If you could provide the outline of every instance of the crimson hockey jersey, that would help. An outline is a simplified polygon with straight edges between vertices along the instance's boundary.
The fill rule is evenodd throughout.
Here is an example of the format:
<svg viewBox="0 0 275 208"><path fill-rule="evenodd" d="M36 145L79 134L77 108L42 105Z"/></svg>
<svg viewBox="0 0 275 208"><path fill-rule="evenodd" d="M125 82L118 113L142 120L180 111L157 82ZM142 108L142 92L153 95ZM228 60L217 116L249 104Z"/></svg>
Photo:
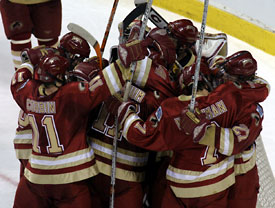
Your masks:
<svg viewBox="0 0 275 208"><path fill-rule="evenodd" d="M176 96L177 91L174 83L170 81L168 72L165 68L158 64L153 64L151 58L145 58L145 59L137 62L137 67L133 79L133 84L143 89L143 90L133 87L130 92L130 98L141 104L139 115L142 117L147 117L149 113L151 113L159 106L161 102L167 98ZM92 123L89 129L89 137L91 144L94 149L99 170L103 174L110 176L111 172L112 156L113 146L112 146L115 133L114 117L108 112L104 103L100 109L97 119ZM139 182L144 181L146 168L148 160L149 152L128 142L122 138L121 134L119 134L117 151L116 174L116 178L126 181ZM116 68L120 68L121 71L125 70L118 60L117 62L106 67L110 74Z"/></svg>
<svg viewBox="0 0 275 208"><path fill-rule="evenodd" d="M166 177L171 188L177 197L184 198L203 197L222 191L234 184L235 180L234 164L235 156L233 155L241 152L250 146L258 136L262 128L261 124L263 117L263 110L257 103L262 101L268 96L268 83L257 77L254 81L248 84L240 85L236 83L229 82L220 86L207 96L196 97L198 108L203 110L211 120L215 121L220 125L211 127L207 133L208 136L202 140L204 144L197 144L193 143L193 138L184 134L181 129L180 122L182 109L186 107L190 102L190 97L186 96L181 96L174 98L170 98L163 102L159 108L144 122L135 114L131 114L125 122L122 134L130 143L146 149L157 151L173 150L173 155L166 173Z"/></svg>
<svg viewBox="0 0 275 208"><path fill-rule="evenodd" d="M103 71L89 83L79 82L72 82L60 87L58 91L49 96L45 96L44 91L45 86L40 82L33 79L33 69L32 65L26 63L19 68L14 75L11 84L11 89L14 99L21 108L28 116L29 123L32 127L33 135L32 153L29 159L29 162L25 170L25 176L30 182L40 184L62 184L74 182L86 179L98 173L98 169L95 165L94 154L93 150L88 144L86 140L86 130L89 111L99 105L104 99L120 90L118 86L122 86L118 74L114 71L115 78L104 71Z"/></svg>

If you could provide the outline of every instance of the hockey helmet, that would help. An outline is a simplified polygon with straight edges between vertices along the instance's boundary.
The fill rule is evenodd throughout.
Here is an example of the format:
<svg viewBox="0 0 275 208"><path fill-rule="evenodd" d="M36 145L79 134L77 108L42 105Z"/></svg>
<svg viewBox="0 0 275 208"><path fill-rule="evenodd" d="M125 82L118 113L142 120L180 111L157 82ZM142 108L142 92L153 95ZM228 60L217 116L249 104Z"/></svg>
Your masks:
<svg viewBox="0 0 275 208"><path fill-rule="evenodd" d="M168 25L168 29L169 31L172 35L174 37L180 41L180 43L185 44L194 44L196 41L198 37L198 30L193 24L190 20L186 19L181 19L173 22L170 22Z"/></svg>
<svg viewBox="0 0 275 208"><path fill-rule="evenodd" d="M68 52L73 55L78 55L82 58L88 58L90 53L90 47L87 41L83 38L76 34L72 32L68 32L70 33L65 34L60 40L59 48L63 49L66 52ZM66 58L70 58L72 57L68 57Z"/></svg>
<svg viewBox="0 0 275 208"><path fill-rule="evenodd" d="M55 54L51 54L44 56L40 62L37 71L38 79L45 83L52 83L56 81L63 83L63 81L62 76L63 78L65 74L70 65L68 60L65 58L59 55Z"/></svg>
<svg viewBox="0 0 275 208"><path fill-rule="evenodd" d="M239 51L226 58L225 61L226 63L224 67L225 68L225 72L230 75L245 77L249 77L255 75L255 73L257 69L257 61L253 58L251 53L247 51Z"/></svg>

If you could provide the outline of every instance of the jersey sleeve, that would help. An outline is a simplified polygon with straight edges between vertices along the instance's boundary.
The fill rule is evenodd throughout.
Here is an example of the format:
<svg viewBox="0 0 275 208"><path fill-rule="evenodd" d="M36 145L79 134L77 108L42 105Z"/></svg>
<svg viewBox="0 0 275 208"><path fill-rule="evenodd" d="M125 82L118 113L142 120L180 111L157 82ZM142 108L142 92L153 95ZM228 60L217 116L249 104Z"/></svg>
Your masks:
<svg viewBox="0 0 275 208"><path fill-rule="evenodd" d="M30 124L29 126L29 121L27 116L21 109L19 114L18 121L18 126L16 130L14 139L13 141L17 159L29 159L32 149L32 129Z"/></svg>
<svg viewBox="0 0 275 208"><path fill-rule="evenodd" d="M211 145L215 144L215 146L221 154L229 156L238 154L242 152L251 146L260 134L262 129L263 113L262 107L258 103L257 105L251 106L250 109L246 109L246 112L242 113L240 120L236 121L236 124L231 127L233 128L224 128L217 125L214 125L207 129L206 134L200 142L200 144L207 145Z"/></svg>
<svg viewBox="0 0 275 208"><path fill-rule="evenodd" d="M13 96L15 100L22 109L25 110L25 102L26 94L30 93L30 90L32 90L30 82L32 81L33 77L34 70L32 65L28 63L23 63L18 69L13 76L11 82L11 91Z"/></svg>
<svg viewBox="0 0 275 208"><path fill-rule="evenodd" d="M177 126L177 122L174 117L169 115L164 105L161 105L158 109L153 112L145 122L136 114L132 114L126 119L122 133L128 142L145 149L155 151L163 151L172 150L176 149L179 144L183 144L184 140L179 140L177 136L172 135L178 135L182 134L179 126Z"/></svg>

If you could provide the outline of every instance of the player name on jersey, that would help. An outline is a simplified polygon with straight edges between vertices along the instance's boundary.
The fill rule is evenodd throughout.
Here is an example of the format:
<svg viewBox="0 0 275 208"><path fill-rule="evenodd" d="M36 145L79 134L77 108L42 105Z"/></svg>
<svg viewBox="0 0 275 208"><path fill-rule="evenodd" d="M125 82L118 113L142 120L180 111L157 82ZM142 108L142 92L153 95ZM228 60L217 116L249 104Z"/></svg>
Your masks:
<svg viewBox="0 0 275 208"><path fill-rule="evenodd" d="M202 109L200 110L204 113L206 113L207 117L210 119L212 119L226 112L227 112L227 108L223 101L224 100L221 100L219 101L214 104L212 104L212 105Z"/></svg>
<svg viewBox="0 0 275 208"><path fill-rule="evenodd" d="M29 99L27 99L26 102L27 110L31 112L43 114L55 114L56 112L56 105L54 101L44 101L46 102L41 101L37 101Z"/></svg>

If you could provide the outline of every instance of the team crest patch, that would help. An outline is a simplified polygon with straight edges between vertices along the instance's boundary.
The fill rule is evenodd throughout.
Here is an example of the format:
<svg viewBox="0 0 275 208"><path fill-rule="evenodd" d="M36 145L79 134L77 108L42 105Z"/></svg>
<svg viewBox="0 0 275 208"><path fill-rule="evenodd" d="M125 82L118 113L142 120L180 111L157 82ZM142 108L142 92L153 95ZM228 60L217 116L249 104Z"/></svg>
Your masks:
<svg viewBox="0 0 275 208"><path fill-rule="evenodd" d="M156 112L155 115L158 121L160 121L160 120L162 116L162 109L163 108L159 107Z"/></svg>
<svg viewBox="0 0 275 208"><path fill-rule="evenodd" d="M259 114L262 119L264 115L263 109L258 103L256 110Z"/></svg>
<svg viewBox="0 0 275 208"><path fill-rule="evenodd" d="M155 70L155 73L163 79L165 80L167 77L165 71L166 70L163 66L159 65Z"/></svg>
<svg viewBox="0 0 275 208"><path fill-rule="evenodd" d="M19 21L14 21L16 22L12 22L10 25L10 31L20 30L23 26L23 23Z"/></svg>

